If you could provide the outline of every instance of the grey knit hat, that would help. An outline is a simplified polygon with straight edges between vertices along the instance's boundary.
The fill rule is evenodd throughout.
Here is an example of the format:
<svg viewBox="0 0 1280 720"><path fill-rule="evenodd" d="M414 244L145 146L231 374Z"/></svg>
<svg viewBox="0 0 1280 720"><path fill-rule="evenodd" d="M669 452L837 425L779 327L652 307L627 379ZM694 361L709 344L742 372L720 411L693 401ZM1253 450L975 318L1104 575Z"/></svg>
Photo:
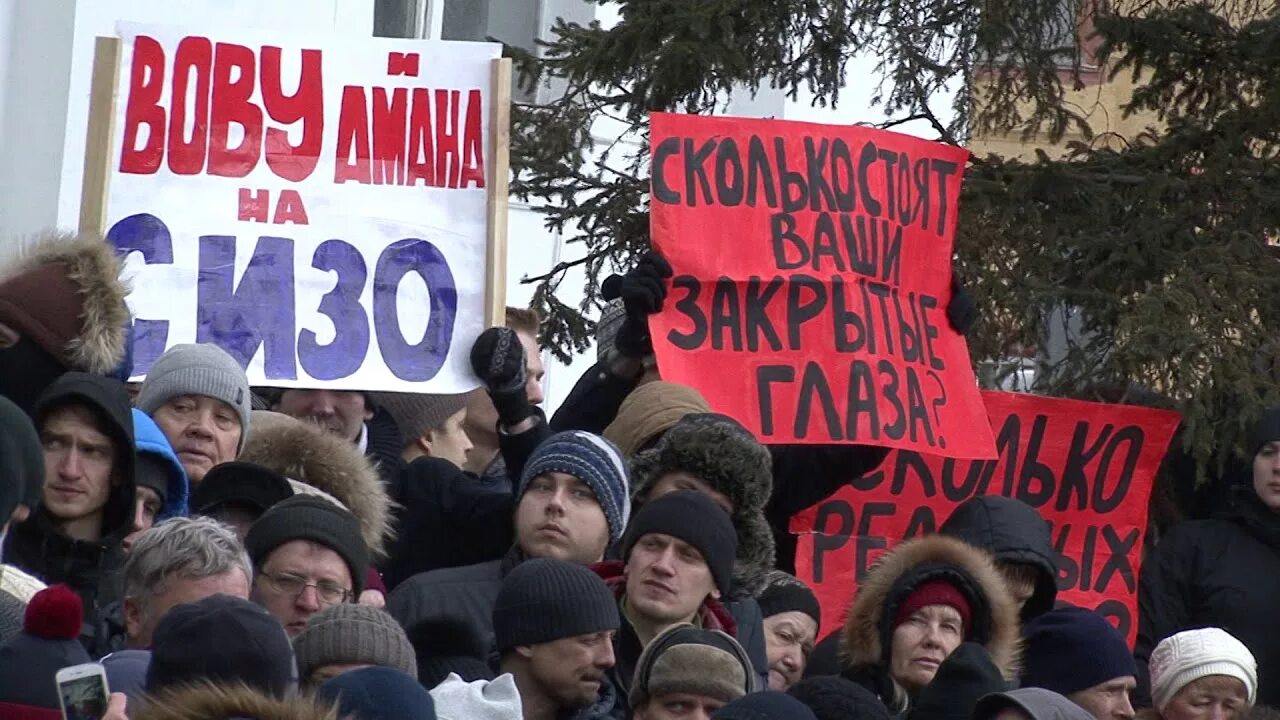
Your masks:
<svg viewBox="0 0 1280 720"><path fill-rule="evenodd" d="M431 431L440 429L451 416L466 407L474 392L483 392L476 390L468 393L452 394L425 394L382 392L368 393L374 403L391 415L399 430L406 446Z"/></svg>
<svg viewBox="0 0 1280 720"><path fill-rule="evenodd" d="M495 602L493 613L493 624L496 647L500 652L516 646L534 645L577 636L616 630L620 627L618 606L613 594L602 579L584 566L550 558L526 560L507 573Z"/></svg>
<svg viewBox="0 0 1280 720"><path fill-rule="evenodd" d="M150 367L136 400L137 407L150 416L171 398L184 395L208 396L222 401L237 411L241 424L241 434L237 452L241 449L250 430L251 394L247 377L243 368L224 349L212 344L178 344L169 349Z"/></svg>
<svg viewBox="0 0 1280 720"><path fill-rule="evenodd" d="M707 630L688 624L678 624L661 633L646 645L637 662L629 700L633 710L652 699L675 693L687 693L715 698L728 703L756 690L755 673L746 652L733 637L720 631Z"/></svg>
<svg viewBox="0 0 1280 720"><path fill-rule="evenodd" d="M315 670L330 664L367 664L397 669L416 679L417 667L414 650L403 629L386 611L369 606L354 604L339 604L325 609L310 618L304 630L293 639L293 646L298 666L299 678L305 684Z"/></svg>

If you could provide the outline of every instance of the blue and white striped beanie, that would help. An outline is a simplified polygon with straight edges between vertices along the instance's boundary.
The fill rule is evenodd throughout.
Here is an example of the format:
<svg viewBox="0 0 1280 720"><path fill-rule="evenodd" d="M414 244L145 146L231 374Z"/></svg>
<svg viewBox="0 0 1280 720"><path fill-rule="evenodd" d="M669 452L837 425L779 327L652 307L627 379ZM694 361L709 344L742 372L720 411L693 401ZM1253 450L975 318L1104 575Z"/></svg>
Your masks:
<svg viewBox="0 0 1280 720"><path fill-rule="evenodd" d="M630 496L627 470L619 449L611 442L595 434L576 430L557 433L544 441L534 450L524 468L520 481L518 495L522 497L530 482L536 477L551 472L560 472L578 478L592 489L607 520L611 540L616 542L622 535L630 517Z"/></svg>

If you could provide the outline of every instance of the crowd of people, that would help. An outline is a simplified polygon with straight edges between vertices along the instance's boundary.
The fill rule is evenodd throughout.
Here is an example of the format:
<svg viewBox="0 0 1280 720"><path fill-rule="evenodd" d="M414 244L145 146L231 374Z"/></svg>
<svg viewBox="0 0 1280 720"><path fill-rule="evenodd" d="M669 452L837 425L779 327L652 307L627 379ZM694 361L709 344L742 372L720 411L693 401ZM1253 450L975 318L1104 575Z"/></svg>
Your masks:
<svg viewBox="0 0 1280 720"><path fill-rule="evenodd" d="M0 277L0 718L61 718L57 671L99 661L112 691L109 720L473 718L539 720L796 718L874 720L1235 720L1266 714L1280 692L1280 640L1268 633L1269 601L1280 596L1280 412L1262 419L1255 435L1252 481L1236 488L1233 510L1219 518L1185 523L1165 533L1142 567L1137 648L1100 614L1058 602L1056 558L1048 526L1035 509L1014 499L986 495L964 502L933 534L900 542L874 563L838 627L824 627L819 598L796 576L788 519L878 464L887 450L872 446L766 446L692 388L663 381L653 362L647 318L662 308L671 267L654 252L605 286L615 298L599 322L600 357L550 420L543 414L537 316L514 307L469 350L480 390L451 395L251 387L242 365L214 344L175 344L151 363L143 382L134 386L131 329L115 255L97 238L50 235ZM962 288L947 310L952 327L964 333L975 313Z"/></svg>

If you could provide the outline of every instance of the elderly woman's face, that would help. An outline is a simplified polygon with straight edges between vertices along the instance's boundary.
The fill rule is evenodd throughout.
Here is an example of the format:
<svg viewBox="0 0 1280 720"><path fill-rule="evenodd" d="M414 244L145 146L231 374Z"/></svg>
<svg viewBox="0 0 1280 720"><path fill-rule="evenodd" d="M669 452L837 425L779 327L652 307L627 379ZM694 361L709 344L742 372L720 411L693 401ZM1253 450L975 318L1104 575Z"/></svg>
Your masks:
<svg viewBox="0 0 1280 720"><path fill-rule="evenodd" d="M914 691L929 685L942 662L961 644L964 634L962 618L957 610L948 605L928 605L917 611L893 630L890 658L890 675L902 686L909 691Z"/></svg>
<svg viewBox="0 0 1280 720"><path fill-rule="evenodd" d="M1235 678L1222 675L1211 675L1196 680L1183 687L1174 697L1161 713L1163 720L1234 720L1243 716L1248 708L1245 684Z"/></svg>

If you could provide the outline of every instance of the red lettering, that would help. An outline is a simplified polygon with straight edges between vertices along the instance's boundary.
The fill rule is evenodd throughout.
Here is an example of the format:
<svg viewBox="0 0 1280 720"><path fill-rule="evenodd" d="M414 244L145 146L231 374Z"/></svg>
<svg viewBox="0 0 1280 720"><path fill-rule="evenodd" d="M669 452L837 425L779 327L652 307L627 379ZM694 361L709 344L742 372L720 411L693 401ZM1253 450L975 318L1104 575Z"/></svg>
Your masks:
<svg viewBox="0 0 1280 720"><path fill-rule="evenodd" d="M124 131L119 170L124 173L139 174L152 174L157 171L163 158L164 149L165 111L159 104L165 77L165 60L163 48L154 38L140 35L135 39L131 64L129 90L125 112ZM138 148L139 131L144 125L147 129L145 144Z"/></svg>
<svg viewBox="0 0 1280 720"><path fill-rule="evenodd" d="M277 205L273 223L280 224L287 222L302 225L308 224L308 218L298 191L291 189L286 189L281 191Z"/></svg>
<svg viewBox="0 0 1280 720"><path fill-rule="evenodd" d="M406 184L415 186L421 179L426 186L434 186L434 146L432 132L432 118L429 91L425 88L414 88L409 128L408 173Z"/></svg>
<svg viewBox="0 0 1280 720"><path fill-rule="evenodd" d="M240 188L239 195L238 220L243 221L268 222L269 194L268 189L253 190L246 188Z"/></svg>
<svg viewBox="0 0 1280 720"><path fill-rule="evenodd" d="M218 42L214 60L208 170L211 175L230 177L245 177L254 169L260 157L263 126L262 111L251 100L255 85L256 58L253 50L244 46ZM244 130L242 140L234 147L230 146L230 127L234 122Z"/></svg>
<svg viewBox="0 0 1280 720"><path fill-rule="evenodd" d="M435 145L436 153L435 186L458 188L461 166L458 148L459 134L459 91L436 89L435 94L436 131Z"/></svg>
<svg viewBox="0 0 1280 720"><path fill-rule="evenodd" d="M303 124L302 138L297 146L289 144L287 130L272 128L266 131L266 160L273 173L284 179L296 182L306 179L314 170L319 160L324 127L322 57L320 50L302 50L301 55L301 69L297 92L292 95L285 95L282 90L280 68L281 48L266 46L262 48L262 95L264 108L273 120L283 125L290 125L301 120Z"/></svg>
<svg viewBox="0 0 1280 720"><path fill-rule="evenodd" d="M364 88L356 86L345 86L343 93L339 121L334 183L341 183L351 180L364 184L371 184L370 151L370 144L366 103Z"/></svg>
<svg viewBox="0 0 1280 720"><path fill-rule="evenodd" d="M387 90L383 88L373 88L372 171L372 184L391 184L402 185L406 183L405 148L408 93L405 88L396 88L391 91L391 99L387 99Z"/></svg>
<svg viewBox="0 0 1280 720"><path fill-rule="evenodd" d="M472 184L479 188L485 188L485 164L483 152L482 113L481 91L474 89L469 92L463 147L463 155L460 186L465 188Z"/></svg>
<svg viewBox="0 0 1280 720"><path fill-rule="evenodd" d="M208 37L185 37L179 44L175 53L171 110L168 134L168 166L173 173L180 175L193 175L202 172L207 152L211 70L213 49ZM189 110L188 106L189 94L194 102L191 111L191 140L185 137ZM194 90L189 87L193 73L195 77Z"/></svg>

